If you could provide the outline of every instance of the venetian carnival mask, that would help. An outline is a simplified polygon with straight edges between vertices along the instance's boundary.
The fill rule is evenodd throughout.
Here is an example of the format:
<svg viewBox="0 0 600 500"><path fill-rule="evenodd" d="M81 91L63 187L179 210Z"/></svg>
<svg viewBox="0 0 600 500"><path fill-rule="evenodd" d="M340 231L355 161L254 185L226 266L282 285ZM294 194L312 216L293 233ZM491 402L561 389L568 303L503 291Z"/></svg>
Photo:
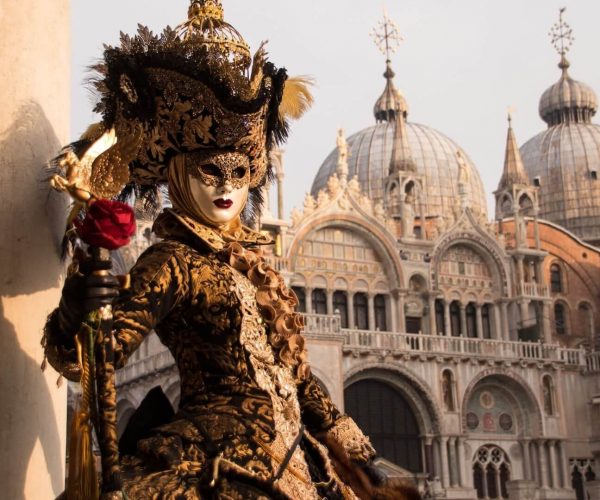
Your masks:
<svg viewBox="0 0 600 500"><path fill-rule="evenodd" d="M198 152L185 155L185 167L192 197L198 210L206 220L212 224L219 226L229 223L237 219L245 207L248 197L250 182L250 163L248 157L238 152Z"/></svg>

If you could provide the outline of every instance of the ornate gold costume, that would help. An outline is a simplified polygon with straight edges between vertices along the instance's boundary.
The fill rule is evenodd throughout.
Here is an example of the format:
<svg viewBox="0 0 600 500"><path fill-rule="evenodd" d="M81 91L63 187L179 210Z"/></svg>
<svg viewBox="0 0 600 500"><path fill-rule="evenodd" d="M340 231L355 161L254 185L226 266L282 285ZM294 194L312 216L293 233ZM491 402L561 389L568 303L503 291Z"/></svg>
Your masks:
<svg viewBox="0 0 600 500"><path fill-rule="evenodd" d="M261 313L257 299L257 288L249 277L246 254L266 266L256 250L247 247L266 242L264 236L242 227L239 240L246 248L214 229L204 226L175 211L167 211L157 220L156 229L165 239L146 250L132 270L132 286L114 305L117 367L123 366L131 354L153 329L175 357L181 379L180 409L172 422L155 429L153 436L138 442L138 456L122 458L125 489L131 498L173 498L185 493L185 498L201 498L209 495L236 494L240 498L257 498L261 495L285 498L320 498L327 491L334 498L354 498L353 493L338 478L331 465L325 449L313 436L325 432L339 437L351 457L358 462L367 462L375 454L366 437L338 411L311 375L301 379L293 365L288 365L274 347L268 322ZM67 335L61 331L58 309L50 318L46 331L46 349L50 363L68 378L77 379L74 348L69 348ZM305 435L279 480L272 480L301 431ZM328 484L320 492L314 483Z"/></svg>

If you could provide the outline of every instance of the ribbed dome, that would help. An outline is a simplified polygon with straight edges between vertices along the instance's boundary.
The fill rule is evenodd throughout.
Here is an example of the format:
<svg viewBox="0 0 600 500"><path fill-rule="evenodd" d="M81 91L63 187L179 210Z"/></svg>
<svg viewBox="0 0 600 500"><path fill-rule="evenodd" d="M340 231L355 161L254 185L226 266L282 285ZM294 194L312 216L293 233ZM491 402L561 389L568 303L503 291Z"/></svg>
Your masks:
<svg viewBox="0 0 600 500"><path fill-rule="evenodd" d="M559 66L562 70L562 75L560 80L546 90L541 97L539 105L539 112L542 119L550 126L556 125L560 123L590 123L592 117L596 113L598 106L598 102L596 94L588 85L573 79L569 76L568 71L569 64L564 55Z"/></svg>
<svg viewBox="0 0 600 500"><path fill-rule="evenodd" d="M600 174L600 126L589 123L571 123L558 124L532 138L520 148L524 167L529 177L535 184L539 184L540 217L561 225L586 241L598 244L600 240L600 182L597 178Z"/></svg>
<svg viewBox="0 0 600 500"><path fill-rule="evenodd" d="M473 163L456 143L441 133L427 126L408 122L406 126L407 138L418 174L424 174L426 179L426 202L425 213L426 217L442 216L451 213L460 203L458 184L459 168L456 153L460 151L466 163L469 175L470 195L470 206L476 212L487 214L486 196L481 179ZM362 189L374 202L383 200L383 180L388 176L393 147L395 124L388 122L383 122L356 133L347 139L349 155L348 162L349 178L357 176ZM338 155L336 148L329 155L321 166L313 183L311 193L316 196L319 190L325 188L329 177L336 171Z"/></svg>

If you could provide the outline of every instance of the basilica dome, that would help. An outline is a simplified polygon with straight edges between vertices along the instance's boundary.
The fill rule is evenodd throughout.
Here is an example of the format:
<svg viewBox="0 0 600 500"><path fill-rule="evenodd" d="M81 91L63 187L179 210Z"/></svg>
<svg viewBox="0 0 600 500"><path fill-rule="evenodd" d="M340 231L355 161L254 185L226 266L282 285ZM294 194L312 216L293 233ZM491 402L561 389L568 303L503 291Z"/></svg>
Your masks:
<svg viewBox="0 0 600 500"><path fill-rule="evenodd" d="M559 66L562 71L561 79L544 92L540 101L540 115L548 125L548 129L529 140L520 149L525 169L530 179L539 189L540 217L563 226L584 240L597 245L600 240L600 179L600 126L590 122L597 109L598 103L596 95L590 87L571 78L568 72L569 65L563 55Z"/></svg>
<svg viewBox="0 0 600 500"><path fill-rule="evenodd" d="M402 95L393 85L393 73L388 65L385 75L387 81L385 90L376 103L374 113L377 123L354 134L347 138L348 154L348 178L357 177L362 190L374 203L384 200L384 181L389 173L394 147L396 118L403 120L404 148L408 153L416 174L424 176L425 186L424 215L429 218L450 214L459 207L459 164L457 153L464 159L468 180L468 204L475 213L487 215L487 205L484 187L476 167L459 145L440 132L427 126L407 121L408 109L406 101ZM320 190L326 187L329 177L336 172L338 159L338 150L334 149L323 162L313 182L311 193L315 197Z"/></svg>

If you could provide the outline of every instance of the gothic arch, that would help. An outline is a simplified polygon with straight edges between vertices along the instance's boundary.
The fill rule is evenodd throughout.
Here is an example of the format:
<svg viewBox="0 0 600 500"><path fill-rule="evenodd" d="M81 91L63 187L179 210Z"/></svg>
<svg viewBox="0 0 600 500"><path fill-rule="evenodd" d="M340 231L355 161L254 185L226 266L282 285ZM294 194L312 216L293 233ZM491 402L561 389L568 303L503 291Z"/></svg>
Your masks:
<svg viewBox="0 0 600 500"><path fill-rule="evenodd" d="M482 385L489 384L504 390L506 394L510 395L516 407L520 412L519 416L520 432L532 437L542 436L545 433L543 427L544 423L541 406L535 394L527 382L521 377L512 371L508 370L492 368L484 371L474 377L467 387L462 397L461 409L462 423L462 427L465 432L468 432L466 418L468 404L475 390Z"/></svg>
<svg viewBox="0 0 600 500"><path fill-rule="evenodd" d="M445 237L435 249L433 255L433 273L432 286L438 287L438 282L442 258L451 247L458 245L463 245L470 248L481 256L487 264L493 275L494 282L500 284L499 296L510 296L509 278L510 274L506 264L502 257L502 251L495 241L472 231L462 231L460 232L454 232Z"/></svg>
<svg viewBox="0 0 600 500"><path fill-rule="evenodd" d="M435 435L441 433L442 425L441 410L432 395L426 383L416 375L403 367L387 364L374 362L357 365L346 374L344 382L344 390L354 383L362 380L371 379L377 380L388 384L402 393L411 407L415 415L419 417L420 430L423 435Z"/></svg>
<svg viewBox="0 0 600 500"><path fill-rule="evenodd" d="M288 250L288 255L291 271L295 270L299 246L311 232L315 232L328 227L339 227L357 233L368 241L377 252L388 270L391 288L404 288L404 280L402 268L395 241L387 231L378 224L369 224L368 220L346 213L342 214L337 213L321 216L301 227L295 236Z"/></svg>

